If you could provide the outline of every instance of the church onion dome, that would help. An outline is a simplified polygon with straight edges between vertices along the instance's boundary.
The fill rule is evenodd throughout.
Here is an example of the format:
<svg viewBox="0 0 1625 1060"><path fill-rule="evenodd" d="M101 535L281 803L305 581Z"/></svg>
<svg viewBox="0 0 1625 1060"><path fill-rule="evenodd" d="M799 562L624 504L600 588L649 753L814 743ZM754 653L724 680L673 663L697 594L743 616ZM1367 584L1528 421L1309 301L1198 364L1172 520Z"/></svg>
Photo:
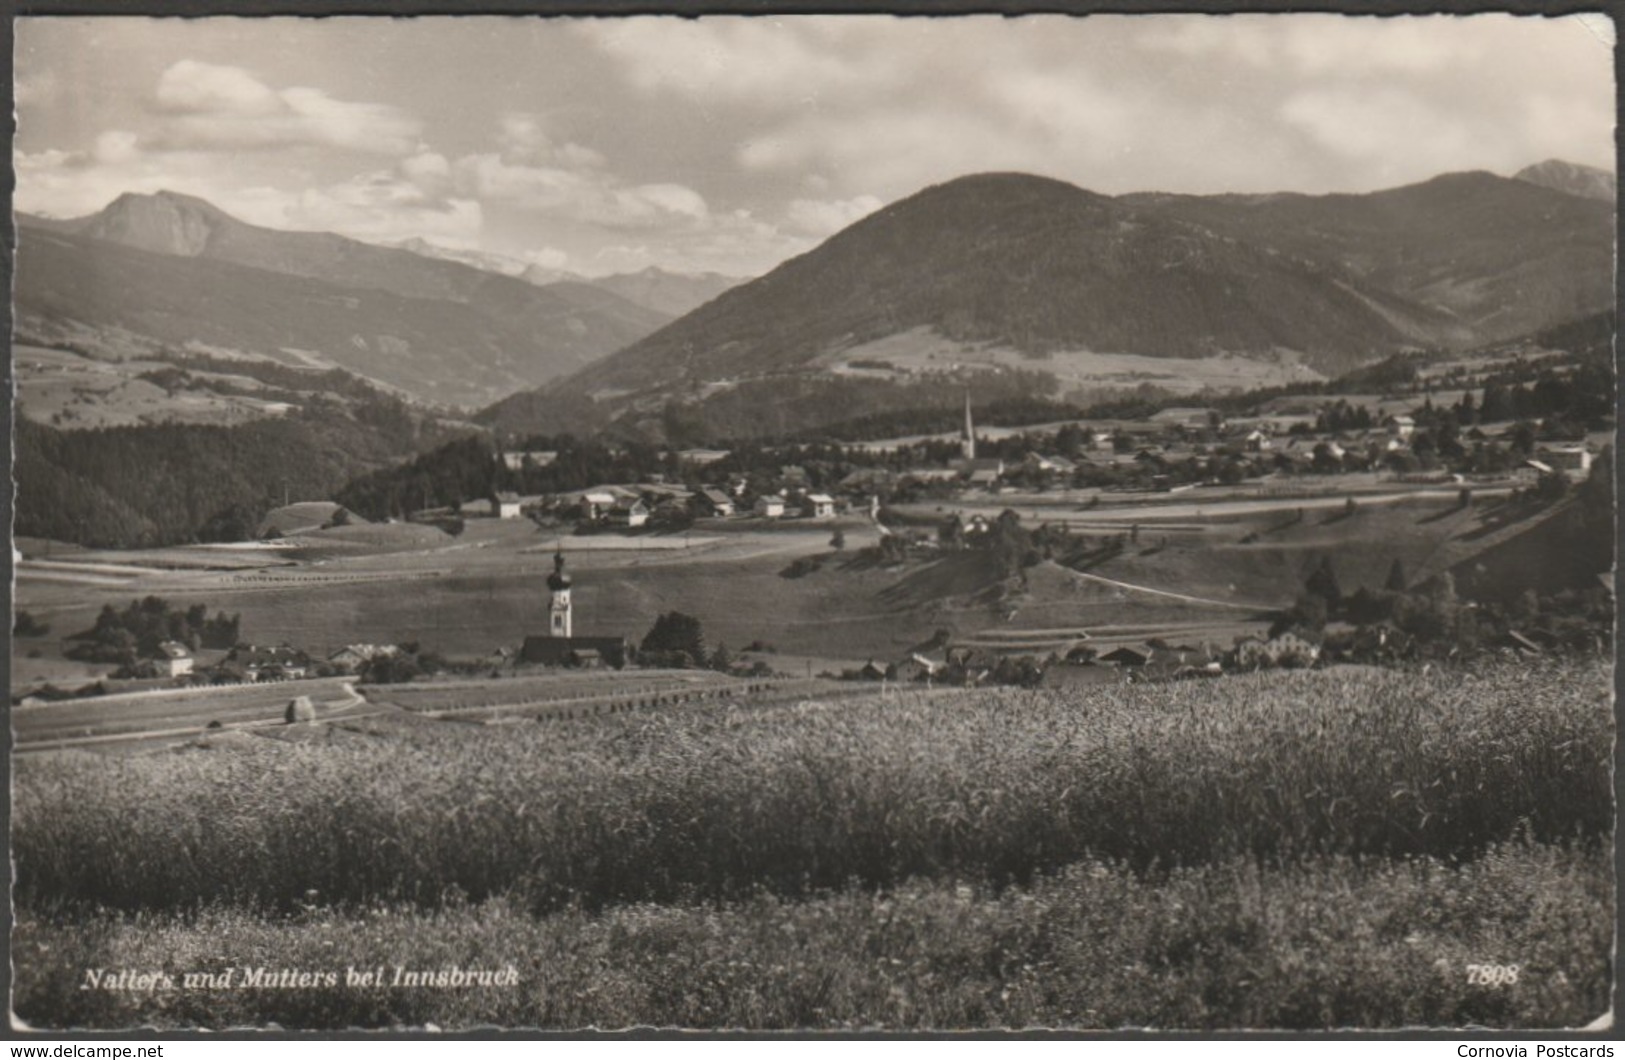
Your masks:
<svg viewBox="0 0 1625 1060"><path fill-rule="evenodd" d="M571 585L571 578L564 570L564 557L561 551L554 556L554 570L547 580L549 590L560 591L568 589Z"/></svg>

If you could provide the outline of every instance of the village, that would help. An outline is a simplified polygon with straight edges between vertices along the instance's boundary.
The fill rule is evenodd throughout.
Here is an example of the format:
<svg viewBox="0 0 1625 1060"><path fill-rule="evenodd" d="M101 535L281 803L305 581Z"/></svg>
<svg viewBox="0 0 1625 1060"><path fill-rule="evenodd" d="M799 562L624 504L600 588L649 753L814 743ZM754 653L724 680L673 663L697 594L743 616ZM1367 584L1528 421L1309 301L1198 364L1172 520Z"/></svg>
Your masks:
<svg viewBox="0 0 1625 1060"><path fill-rule="evenodd" d="M168 619L172 637L137 628L108 604L95 628L62 645L66 657L119 665L93 687L104 693L203 684L227 685L342 677L380 684L472 675L494 680L554 668L698 667L746 677L774 674L776 651L682 649L641 632L663 615L645 614L637 627L579 637L574 630L566 554L623 540L631 548L693 539L828 529L827 549L797 558L780 577L803 578L842 556L902 567L965 552L1006 578L1022 578L1036 556L1111 555L1193 529L1243 513L1304 521L1309 510L1347 518L1364 506L1446 497L1465 510L1482 498L1513 506L1554 502L1588 480L1599 445L1555 420L1483 422L1469 389L1450 404L1379 414L1348 401L1278 402L1256 415L1229 417L1212 407L1167 406L1141 419L979 428L968 391L958 432L846 445L682 449L656 452L641 474L566 490L524 493L559 465L561 452L524 446L491 455L491 482L512 485L456 504L410 512L403 522L438 527L467 544L479 522L528 522L558 548L544 591L549 627L471 656L407 638L345 642L326 650L290 641L269 645L236 640L236 620ZM955 637L945 628L892 652L818 666L817 675L832 679L958 687L986 684L1057 687L1133 681L1202 679L1271 667L1300 668L1339 662L1395 663L1426 658L1442 638L1417 622L1393 622L1394 600L1354 607L1310 578L1311 607L1259 609L1227 636L1191 636L1189 625L1101 636L1085 622L1024 642ZM366 522L335 502L298 502L272 513L261 530L267 545L291 545L305 535ZM1546 629L1497 617L1473 641L1509 653L1537 654L1586 641L1584 631ZM1392 571L1383 590L1395 599L1417 588ZM23 704L62 693L34 687L12 697Z"/></svg>

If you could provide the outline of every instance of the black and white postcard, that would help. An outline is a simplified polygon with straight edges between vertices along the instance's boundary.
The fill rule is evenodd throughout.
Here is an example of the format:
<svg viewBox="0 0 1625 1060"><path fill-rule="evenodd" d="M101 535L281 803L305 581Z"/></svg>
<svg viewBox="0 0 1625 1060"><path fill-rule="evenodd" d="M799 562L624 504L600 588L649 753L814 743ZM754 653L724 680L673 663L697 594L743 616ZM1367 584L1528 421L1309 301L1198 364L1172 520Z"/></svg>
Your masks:
<svg viewBox="0 0 1625 1060"><path fill-rule="evenodd" d="M24 17L14 21L13 592L10 663L13 1028L20 1030L683 1028L704 1031L1611 1029L1614 980L1615 26L1602 14L1369 17L1334 14L1155 15L268 18Z"/></svg>

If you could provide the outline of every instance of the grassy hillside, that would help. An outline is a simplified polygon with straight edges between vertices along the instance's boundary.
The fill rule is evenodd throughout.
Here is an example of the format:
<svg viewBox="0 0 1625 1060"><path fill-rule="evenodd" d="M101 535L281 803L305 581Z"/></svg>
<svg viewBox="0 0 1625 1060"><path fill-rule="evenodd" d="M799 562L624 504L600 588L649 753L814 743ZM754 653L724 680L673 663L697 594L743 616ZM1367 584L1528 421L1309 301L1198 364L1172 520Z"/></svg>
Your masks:
<svg viewBox="0 0 1625 1060"><path fill-rule="evenodd" d="M1410 347L1460 348L1513 337L1601 311L1611 303L1612 226L1610 205L1483 173L1467 173L1365 195L1182 196L1147 194L1108 198L1053 180L1018 174L984 174L956 179L892 204L753 282L742 285L577 375L493 413L517 431L544 421L596 428L613 419L646 417L673 399L709 407L717 390L768 376L780 387L788 374L827 374L825 362L840 351L877 349L898 335L922 335L946 367L995 348L1014 356L1068 352L1183 358L1236 354L1338 374ZM802 405L767 391L757 399L775 409Z"/></svg>
<svg viewBox="0 0 1625 1060"><path fill-rule="evenodd" d="M556 395L563 401L601 392L642 391L800 368L824 352L925 326L962 343L997 342L1035 353L1062 348L1196 357L1226 351L1302 350L1315 363L1347 365L1379 355L1441 323L1437 315L1382 290L1362 288L1359 281L1324 263L1285 257L1052 180L1014 174L991 174L959 179L919 193L876 213L767 275L735 289L569 381Z"/></svg>
<svg viewBox="0 0 1625 1060"><path fill-rule="evenodd" d="M646 333L666 318L594 288L551 291L448 263L439 263L490 280L458 299L403 294L357 282L312 278L219 260L163 254L24 224L21 229L14 300L20 328L48 339L68 329L133 333L179 348L196 344L269 356L291 364L305 364L313 358L442 404L477 406L576 369Z"/></svg>
<svg viewBox="0 0 1625 1060"><path fill-rule="evenodd" d="M1455 335L1483 343L1511 338L1604 309L1612 303L1613 203L1577 197L1523 180L1472 172L1444 175L1422 183L1365 195L1173 196L1130 196L1128 200L1169 217L1183 218L1254 245L1333 264L1384 290L1401 291L1453 322Z"/></svg>

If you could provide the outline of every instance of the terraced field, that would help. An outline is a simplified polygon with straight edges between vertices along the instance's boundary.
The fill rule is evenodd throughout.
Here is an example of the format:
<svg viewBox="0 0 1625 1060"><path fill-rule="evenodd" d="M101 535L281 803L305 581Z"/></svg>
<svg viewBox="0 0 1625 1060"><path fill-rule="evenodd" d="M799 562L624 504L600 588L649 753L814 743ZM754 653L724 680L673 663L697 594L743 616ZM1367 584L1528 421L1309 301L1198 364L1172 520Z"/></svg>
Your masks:
<svg viewBox="0 0 1625 1060"><path fill-rule="evenodd" d="M466 721L502 721L520 718L564 720L741 698L769 703L785 696L840 691L834 682L802 679L739 679L708 671L630 670L626 671L556 672L523 676L354 687L350 679L336 678L120 694L14 707L13 720L17 752L30 754L71 748L117 752L181 743L217 729L256 729L284 724L285 707L296 696L309 697L317 709L318 723L348 722L405 712L427 718L453 717Z"/></svg>
<svg viewBox="0 0 1625 1060"><path fill-rule="evenodd" d="M111 746L130 740L150 741L162 737L184 738L202 732L212 723L234 728L281 723L289 701L297 696L308 696L326 716L340 710L352 715L366 703L345 680L336 678L253 685L208 687L195 690L167 690L97 697L14 707L11 714L17 753L29 753L75 746Z"/></svg>

